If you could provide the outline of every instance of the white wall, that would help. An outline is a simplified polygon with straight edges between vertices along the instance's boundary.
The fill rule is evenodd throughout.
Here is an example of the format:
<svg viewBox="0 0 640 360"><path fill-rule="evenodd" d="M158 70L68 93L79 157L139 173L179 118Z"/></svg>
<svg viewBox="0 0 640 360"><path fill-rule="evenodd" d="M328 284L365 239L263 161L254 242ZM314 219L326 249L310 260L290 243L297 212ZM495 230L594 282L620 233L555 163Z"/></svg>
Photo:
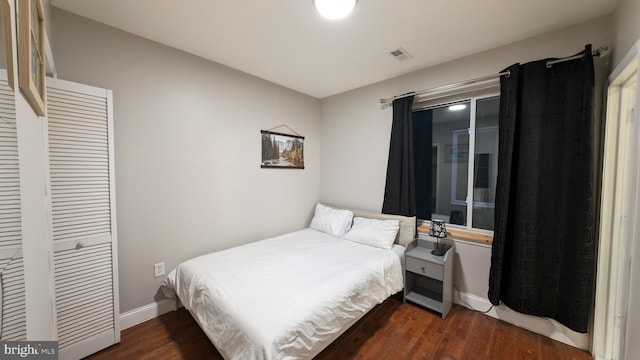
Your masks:
<svg viewBox="0 0 640 360"><path fill-rule="evenodd" d="M307 225L319 195L320 153L319 101L315 99L237 71L54 8L52 12L56 68L60 78L113 90L114 104L116 200L119 258L120 308L124 312L146 305L160 298L157 291L162 279L153 278L153 263L166 262L167 272L182 261L194 256L302 228ZM261 169L260 130L272 128L285 123L305 137L305 170Z"/></svg>
<svg viewBox="0 0 640 360"><path fill-rule="evenodd" d="M605 45L612 46L611 17L603 17L598 19L485 52L446 63L366 87L323 99L321 103L321 136L323 140L321 164L320 200L329 203L379 211L382 206L391 126L392 108L381 110L379 99L416 90L421 90L496 73L516 62L525 62L548 57L559 57L571 55L582 50L585 44L592 43L594 48ZM458 242L455 272L455 282L466 300L487 309L488 278L491 250L489 246ZM588 348L588 336L574 333L557 323L525 316L505 310L501 307L494 315L577 346Z"/></svg>

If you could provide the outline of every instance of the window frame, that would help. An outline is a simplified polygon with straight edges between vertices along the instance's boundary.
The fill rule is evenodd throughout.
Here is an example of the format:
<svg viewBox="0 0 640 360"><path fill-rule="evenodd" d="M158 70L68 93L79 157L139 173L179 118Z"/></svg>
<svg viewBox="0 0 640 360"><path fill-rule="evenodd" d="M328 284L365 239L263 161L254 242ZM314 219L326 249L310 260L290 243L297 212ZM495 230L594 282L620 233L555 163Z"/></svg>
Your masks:
<svg viewBox="0 0 640 360"><path fill-rule="evenodd" d="M465 208L467 204L468 194L469 189L467 185L467 195L464 200L457 199L456 191L452 189L457 189L458 173L458 166L452 166L451 169L451 205L465 206ZM469 129L465 130L456 130L452 131L452 146L456 147L460 144L459 139L460 136L468 135L470 134ZM469 144L467 144L469 148L471 147L469 139ZM468 157L472 156L469 152ZM467 175L467 182L469 178ZM467 168L469 167L467 164Z"/></svg>
<svg viewBox="0 0 640 360"><path fill-rule="evenodd" d="M460 225L452 224L447 222L447 235L465 240L480 242L490 244L492 243L494 231L490 230L473 227L473 218L474 200L473 193L474 187L475 165L476 150L475 146L476 140L476 132L477 102L481 100L500 97L500 89L494 86L490 86L485 89L477 90L470 94L464 92L447 96L446 101L439 102L435 99L418 100L414 103L413 112L436 109L461 103L469 103L470 108L469 117L469 127L466 132L469 138L469 152L467 178L467 192L466 201L462 202L455 198L455 194L451 192L451 200L452 204L466 205L466 225ZM430 219L418 219L418 231L428 233L430 226ZM481 202L479 207L486 208L495 208L495 203L491 203ZM452 166L452 186L454 180L457 180L457 168ZM496 140L500 138L498 136L499 126L490 126L485 128L491 128L496 130ZM459 135L456 133L464 133L464 129L453 133L452 137ZM499 145L496 141L496 153ZM498 179L490 179L495 183ZM427 103L422 106L421 103Z"/></svg>
<svg viewBox="0 0 640 360"><path fill-rule="evenodd" d="M476 129L476 134L478 133L477 129L482 129L481 133L482 132L494 132L496 137L495 148L495 153L497 156L499 149L499 143L498 145L499 137L499 126L488 126ZM483 208L495 208L495 202L491 203L487 202L475 202L472 206ZM491 187L491 185L496 186L497 180L497 176L496 179L492 178L489 179L491 182L489 186ZM474 166L474 172L473 176L475 181L475 163ZM474 160L475 162L475 157L479 154L474 154Z"/></svg>

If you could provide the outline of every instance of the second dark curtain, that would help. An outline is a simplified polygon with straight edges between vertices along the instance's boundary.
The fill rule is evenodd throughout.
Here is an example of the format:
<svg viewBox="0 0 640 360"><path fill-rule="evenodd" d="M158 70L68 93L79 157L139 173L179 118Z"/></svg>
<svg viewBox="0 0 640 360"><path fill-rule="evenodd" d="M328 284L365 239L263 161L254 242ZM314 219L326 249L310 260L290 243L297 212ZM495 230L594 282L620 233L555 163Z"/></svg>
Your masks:
<svg viewBox="0 0 640 360"><path fill-rule="evenodd" d="M393 116L387 172L383 205L382 212L388 214L393 214L407 216L416 216L416 211L414 162L413 145L413 131L412 114L413 96L397 99L393 101Z"/></svg>
<svg viewBox="0 0 640 360"><path fill-rule="evenodd" d="M591 46L587 46L581 59L546 66L549 59L509 67L510 77L501 77L501 95L499 133L499 161L496 198L495 225L490 274L489 298L495 306L501 302L518 312L555 319L577 332L587 332L593 294L595 250L596 189L594 189L593 104L594 73Z"/></svg>

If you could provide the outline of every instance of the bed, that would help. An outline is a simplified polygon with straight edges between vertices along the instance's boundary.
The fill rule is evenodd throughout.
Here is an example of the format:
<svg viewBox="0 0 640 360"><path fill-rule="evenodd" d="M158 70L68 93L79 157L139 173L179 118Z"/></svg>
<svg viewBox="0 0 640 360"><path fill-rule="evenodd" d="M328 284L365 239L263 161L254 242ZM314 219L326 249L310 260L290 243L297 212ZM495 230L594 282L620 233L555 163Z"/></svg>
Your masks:
<svg viewBox="0 0 640 360"><path fill-rule="evenodd" d="M162 290L167 297L177 296L221 354L226 359L309 359L316 355L371 309L403 288L402 256L405 246L415 237L415 218L411 218L327 207L318 204L310 227L284 235L205 255L184 262L170 272L162 285ZM338 222L335 217L324 217L324 222L318 221L320 207L334 213L340 212L343 216Z"/></svg>

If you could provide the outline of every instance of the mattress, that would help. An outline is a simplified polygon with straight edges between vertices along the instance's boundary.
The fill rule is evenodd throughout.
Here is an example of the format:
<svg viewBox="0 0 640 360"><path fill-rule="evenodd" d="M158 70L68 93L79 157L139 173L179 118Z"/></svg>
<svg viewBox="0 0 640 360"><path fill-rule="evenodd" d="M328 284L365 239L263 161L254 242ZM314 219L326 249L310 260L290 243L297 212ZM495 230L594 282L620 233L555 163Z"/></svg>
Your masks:
<svg viewBox="0 0 640 360"><path fill-rule="evenodd" d="M368 246L342 239L311 229L305 229L277 237L198 257L183 263L169 273L162 287L165 296L178 296L225 359L304 359L313 357L358 319L375 306L403 288L403 280L400 258L394 251Z"/></svg>

